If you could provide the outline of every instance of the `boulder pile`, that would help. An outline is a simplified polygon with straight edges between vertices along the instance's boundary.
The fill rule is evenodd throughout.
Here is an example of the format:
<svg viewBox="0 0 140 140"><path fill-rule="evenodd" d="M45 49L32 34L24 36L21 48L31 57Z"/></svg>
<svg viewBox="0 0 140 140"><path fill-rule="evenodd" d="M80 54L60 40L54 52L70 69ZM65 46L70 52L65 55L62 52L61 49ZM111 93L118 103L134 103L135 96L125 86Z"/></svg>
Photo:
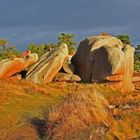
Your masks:
<svg viewBox="0 0 140 140"><path fill-rule="evenodd" d="M24 69L24 78L32 81L39 84L52 82L53 80L57 82L76 82L81 81L81 78L79 76L75 75L74 74L74 66L71 64L68 53L68 47L67 45L63 43L56 48L48 52L47 52L39 58L38 59L38 55L35 53L31 54L30 52L26 51L22 54L21 58L9 59L2 60L0 63L0 79L7 78L17 75L16 76L19 80L20 78L18 77L23 77L19 75L23 73L22 72Z"/></svg>
<svg viewBox="0 0 140 140"><path fill-rule="evenodd" d="M91 36L80 42L78 49L76 53L73 57L69 56L68 47L65 43L61 44L56 48L48 52L43 55L38 59L38 55L34 53L34 54L29 53L29 54L24 55L20 58L16 58L12 60L5 59L0 62L0 79L4 78L8 78L14 75L19 73L23 70L27 70L25 77L25 79L33 81L35 83L48 83L53 81L58 82L80 82L78 81L93 83L102 83L109 87L114 88L112 89L117 89L123 92L129 92L135 89L132 83L133 74L134 48L130 45L124 44L118 39L109 35L102 35L97 36Z"/></svg>

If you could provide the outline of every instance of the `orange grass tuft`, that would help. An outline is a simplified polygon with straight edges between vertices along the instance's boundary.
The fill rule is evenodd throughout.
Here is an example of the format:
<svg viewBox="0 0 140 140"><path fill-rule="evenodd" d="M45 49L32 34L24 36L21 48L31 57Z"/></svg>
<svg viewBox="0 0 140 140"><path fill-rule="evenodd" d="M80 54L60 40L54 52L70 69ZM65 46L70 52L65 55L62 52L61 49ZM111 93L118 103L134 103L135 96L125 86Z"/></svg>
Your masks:
<svg viewBox="0 0 140 140"><path fill-rule="evenodd" d="M102 124L107 129L110 123L110 119L109 116L107 112L108 107L108 103L107 102L101 94L95 90L90 90L85 89L87 90L81 91L75 94L71 94L67 95L64 101L59 105L52 108L51 109L50 111L46 113L45 119L48 125L47 127L46 125L46 132L48 135L49 133L48 138L57 139L65 139L75 136L77 138L79 133L81 133L86 129L87 129L92 126L93 128L97 125ZM86 139L88 138L84 138L82 139ZM90 136L89 134L88 139ZM90 130L91 132L93 131L91 130Z"/></svg>

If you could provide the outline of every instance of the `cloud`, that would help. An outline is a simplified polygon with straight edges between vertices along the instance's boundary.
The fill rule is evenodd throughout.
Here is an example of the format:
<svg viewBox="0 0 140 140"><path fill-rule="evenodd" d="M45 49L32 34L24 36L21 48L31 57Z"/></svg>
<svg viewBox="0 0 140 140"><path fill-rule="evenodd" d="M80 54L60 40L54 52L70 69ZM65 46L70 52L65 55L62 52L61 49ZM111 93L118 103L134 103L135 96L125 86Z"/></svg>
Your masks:
<svg viewBox="0 0 140 140"><path fill-rule="evenodd" d="M117 34L121 34L123 33L132 35L132 40L136 45L139 41L140 25L140 20L139 16L140 10L139 5L140 7L140 0L109 0L105 1L101 0L78 0L72 1L60 0L62 1L54 0L21 0L0 0L0 38L8 38L9 41L18 46L18 48L22 50L26 48L28 43L37 42L56 42L58 34L64 32L72 33L76 34L76 38L78 42L85 37L93 34L97 34L101 32L108 32L114 35Z"/></svg>

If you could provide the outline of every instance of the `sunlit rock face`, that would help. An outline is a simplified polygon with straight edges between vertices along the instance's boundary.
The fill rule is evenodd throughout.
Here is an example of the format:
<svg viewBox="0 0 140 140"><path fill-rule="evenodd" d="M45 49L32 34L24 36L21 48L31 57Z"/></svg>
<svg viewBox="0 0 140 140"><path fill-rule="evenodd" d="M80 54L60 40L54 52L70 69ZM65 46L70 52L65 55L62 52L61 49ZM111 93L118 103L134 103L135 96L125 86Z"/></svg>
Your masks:
<svg viewBox="0 0 140 140"><path fill-rule="evenodd" d="M47 83L51 82L62 67L64 62L68 55L68 47L67 45L63 43L64 44L62 44L58 47L54 49L49 52L45 53L44 55L40 57L39 61L30 68L27 74L27 75L26 79L30 80L36 83Z"/></svg>
<svg viewBox="0 0 140 140"><path fill-rule="evenodd" d="M17 58L11 59L7 59L0 61L0 79L8 78L17 73L23 70L24 70L33 64L38 61L38 55L35 53L31 54L29 54L28 57Z"/></svg>
<svg viewBox="0 0 140 140"><path fill-rule="evenodd" d="M128 45L124 45L120 40L115 37L114 37L107 35L100 35L98 36L91 36L80 42L77 52L73 57L72 60L73 65L74 63L76 74L77 74L81 77L82 81L87 82L95 82L100 83L105 82L109 82L107 85L110 87L117 89L124 92L128 92L135 89L132 83L133 68L133 64L134 58L133 59L134 53L134 49L132 46Z"/></svg>

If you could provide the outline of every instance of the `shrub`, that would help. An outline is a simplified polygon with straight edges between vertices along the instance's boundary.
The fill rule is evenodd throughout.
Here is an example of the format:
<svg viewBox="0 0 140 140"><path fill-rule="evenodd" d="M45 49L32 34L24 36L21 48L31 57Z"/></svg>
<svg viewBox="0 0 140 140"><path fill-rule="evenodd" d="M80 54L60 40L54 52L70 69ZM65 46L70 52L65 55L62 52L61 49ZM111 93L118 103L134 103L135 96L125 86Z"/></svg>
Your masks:
<svg viewBox="0 0 140 140"><path fill-rule="evenodd" d="M37 53L39 57L40 56L42 55L46 52L47 52L56 47L56 45L51 43L49 44L35 44L31 43L33 44L29 44L28 49L29 51L30 49L31 53Z"/></svg>
<svg viewBox="0 0 140 140"><path fill-rule="evenodd" d="M75 52L76 48L75 49L76 42L74 38L74 34L69 34L61 33L58 37L58 44L65 43L68 45L69 53L72 54Z"/></svg>
<svg viewBox="0 0 140 140"><path fill-rule="evenodd" d="M108 115L106 111L108 104L107 102L99 92L96 92L96 90L92 91L88 90L89 91L84 91L80 93L70 94L66 97L64 101L59 105L57 105L49 110L45 115L46 124L46 130L47 138L50 139L55 140L66 139L66 140L82 138L80 139L89 139L91 132L96 140L97 133L100 133L100 137L101 136L104 135L104 131L108 131L109 127L108 128L109 120ZM99 129L103 129L102 133L99 132L101 131L96 130L96 126Z"/></svg>
<svg viewBox="0 0 140 140"><path fill-rule="evenodd" d="M139 71L140 71L140 54L135 54L134 57L134 70Z"/></svg>
<svg viewBox="0 0 140 140"><path fill-rule="evenodd" d="M124 44L131 44L130 37L127 35L123 34L121 35L117 35L116 37L121 40Z"/></svg>
<svg viewBox="0 0 140 140"><path fill-rule="evenodd" d="M18 51L14 45L8 44L8 41L5 39L1 39L0 42L0 60L7 59L9 59L20 56L21 55L19 51Z"/></svg>

